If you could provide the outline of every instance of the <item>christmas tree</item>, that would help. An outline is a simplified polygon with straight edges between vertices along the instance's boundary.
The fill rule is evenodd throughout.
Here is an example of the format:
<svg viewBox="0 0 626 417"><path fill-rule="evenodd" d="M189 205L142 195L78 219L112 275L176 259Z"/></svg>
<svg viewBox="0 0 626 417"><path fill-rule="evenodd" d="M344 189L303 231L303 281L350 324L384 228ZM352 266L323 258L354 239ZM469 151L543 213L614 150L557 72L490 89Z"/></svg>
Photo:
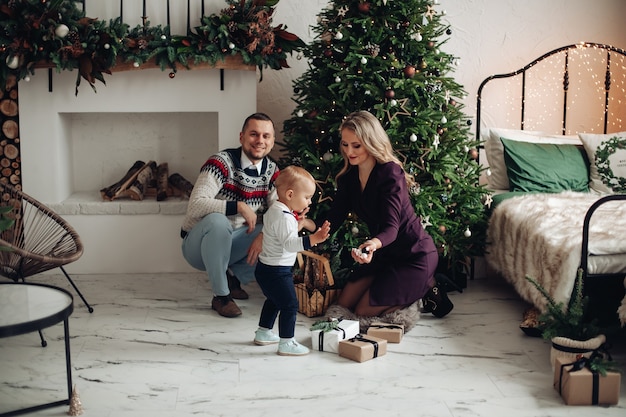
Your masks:
<svg viewBox="0 0 626 417"><path fill-rule="evenodd" d="M416 213L422 218L422 224L433 238L440 252L440 271L451 274L460 286L464 286L464 272L468 272L469 258L483 253L486 223L486 190L478 184L481 168L477 161L479 143L469 133L471 121L463 112L461 101L467 93L450 75L458 63L457 58L444 52L442 48L452 31L442 20L445 13L437 10L437 0L335 0L319 13L317 25L312 28L316 36L303 52L309 63L309 68L293 83L296 106L290 119L285 121L282 165L301 165L313 174L318 184L318 192L309 214L310 218L322 218L331 205L336 185L334 177L344 164L339 149L340 135L339 126L344 116L356 110L368 110L379 118L406 170L414 176L417 186L410 190ZM320 250L332 253L332 264L335 271L351 267L351 258L345 254L366 239L368 231L353 214L342 227Z"/></svg>

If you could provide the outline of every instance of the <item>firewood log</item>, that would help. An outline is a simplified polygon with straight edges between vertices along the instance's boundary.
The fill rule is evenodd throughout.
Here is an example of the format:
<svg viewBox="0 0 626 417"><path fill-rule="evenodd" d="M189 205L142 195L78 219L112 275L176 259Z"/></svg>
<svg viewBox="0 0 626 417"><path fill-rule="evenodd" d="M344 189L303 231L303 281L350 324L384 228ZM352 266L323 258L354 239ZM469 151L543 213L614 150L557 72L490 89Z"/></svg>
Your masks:
<svg viewBox="0 0 626 417"><path fill-rule="evenodd" d="M169 163L165 162L158 165L156 175L156 200L161 201L166 200L168 196L168 177L169 175L168 164Z"/></svg>
<svg viewBox="0 0 626 417"><path fill-rule="evenodd" d="M181 192L183 196L189 198L193 189L193 184L186 179L178 173L174 173L168 179L171 186L177 189Z"/></svg>
<svg viewBox="0 0 626 417"><path fill-rule="evenodd" d="M122 190L124 190L135 180L138 173L141 168L145 166L145 162L138 160L133 165L123 177L117 182L111 185L100 190L102 198L109 201L113 200L118 193Z"/></svg>
<svg viewBox="0 0 626 417"><path fill-rule="evenodd" d="M129 197L134 200L143 200L144 196L144 193L153 177L153 171L156 170L156 161L149 161L145 166L140 169L136 177L135 181L129 186L127 190L123 191L123 195Z"/></svg>

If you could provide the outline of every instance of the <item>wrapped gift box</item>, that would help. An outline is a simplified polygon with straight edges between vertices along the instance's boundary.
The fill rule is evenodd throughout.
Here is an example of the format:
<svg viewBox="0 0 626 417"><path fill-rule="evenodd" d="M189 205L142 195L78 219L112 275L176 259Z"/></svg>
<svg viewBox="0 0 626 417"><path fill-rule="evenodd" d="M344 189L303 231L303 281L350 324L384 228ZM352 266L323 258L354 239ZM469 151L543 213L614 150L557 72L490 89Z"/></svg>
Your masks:
<svg viewBox="0 0 626 417"><path fill-rule="evenodd" d="M338 346L340 341L354 337L359 333L359 321L349 320L338 320L336 326L337 328L329 331L317 330L312 330L311 335L313 349L328 352L338 353Z"/></svg>
<svg viewBox="0 0 626 417"><path fill-rule="evenodd" d="M395 324L380 322L372 322L367 331L367 335L369 335L385 339L390 343L399 343L402 339L404 332L404 326L400 324Z"/></svg>
<svg viewBox="0 0 626 417"><path fill-rule="evenodd" d="M556 357L555 362L554 387L560 394L566 404L571 405L615 405L619 402L621 374L616 372L607 372L606 377L591 371L589 368L584 366L578 370L574 370L574 364L571 358Z"/></svg>
<svg viewBox="0 0 626 417"><path fill-rule="evenodd" d="M338 352L340 356L359 362L363 362L385 355L387 348L387 340L369 335L364 336L359 334L354 337L349 339L340 341Z"/></svg>

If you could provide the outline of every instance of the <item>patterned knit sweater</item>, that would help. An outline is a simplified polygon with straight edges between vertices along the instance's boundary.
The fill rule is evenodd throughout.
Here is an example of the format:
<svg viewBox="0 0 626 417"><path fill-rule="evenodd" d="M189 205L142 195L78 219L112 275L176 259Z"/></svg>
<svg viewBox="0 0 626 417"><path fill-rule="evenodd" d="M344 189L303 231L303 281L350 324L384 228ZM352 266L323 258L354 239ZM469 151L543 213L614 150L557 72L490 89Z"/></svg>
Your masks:
<svg viewBox="0 0 626 417"><path fill-rule="evenodd" d="M279 171L277 164L267 157L263 160L261 172L258 176L248 175L241 167L241 147L234 149L228 149L211 156L205 163L201 169L189 200L186 215L183 221L182 230L187 233L207 214L218 212L227 215L234 229L244 225L244 218L237 211L237 202L242 201L249 205L257 214L262 214L276 198L274 183Z"/></svg>

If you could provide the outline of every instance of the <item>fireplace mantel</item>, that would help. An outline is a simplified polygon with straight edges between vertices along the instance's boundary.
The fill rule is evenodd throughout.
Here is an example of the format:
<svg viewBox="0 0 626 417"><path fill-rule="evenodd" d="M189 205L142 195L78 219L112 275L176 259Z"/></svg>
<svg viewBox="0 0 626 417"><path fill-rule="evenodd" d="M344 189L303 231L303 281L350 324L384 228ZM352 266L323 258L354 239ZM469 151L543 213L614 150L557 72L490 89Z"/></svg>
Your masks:
<svg viewBox="0 0 626 417"><path fill-rule="evenodd" d="M44 68L37 69L29 82L19 82L19 101L20 151L22 186L25 192L60 211L79 233L85 246L85 254L71 266L72 273L152 273L193 271L181 256L179 232L187 201L175 200L161 204L152 201L119 200L97 202L98 190L117 181L136 160L167 162L171 173L178 172L194 183L199 169L208 156L220 149L239 146L239 134L244 118L256 111L257 74L254 67L243 64L234 57L214 66L206 64L194 65L191 71L181 68L172 78L153 63L147 63L138 68L131 65L120 65L109 75L105 75L106 86L97 81L95 93L83 79L78 95L74 95L77 71L52 72L53 89L49 91L49 71ZM151 135L160 136L152 145L145 145ZM119 166L115 172L108 171L112 166Z"/></svg>

